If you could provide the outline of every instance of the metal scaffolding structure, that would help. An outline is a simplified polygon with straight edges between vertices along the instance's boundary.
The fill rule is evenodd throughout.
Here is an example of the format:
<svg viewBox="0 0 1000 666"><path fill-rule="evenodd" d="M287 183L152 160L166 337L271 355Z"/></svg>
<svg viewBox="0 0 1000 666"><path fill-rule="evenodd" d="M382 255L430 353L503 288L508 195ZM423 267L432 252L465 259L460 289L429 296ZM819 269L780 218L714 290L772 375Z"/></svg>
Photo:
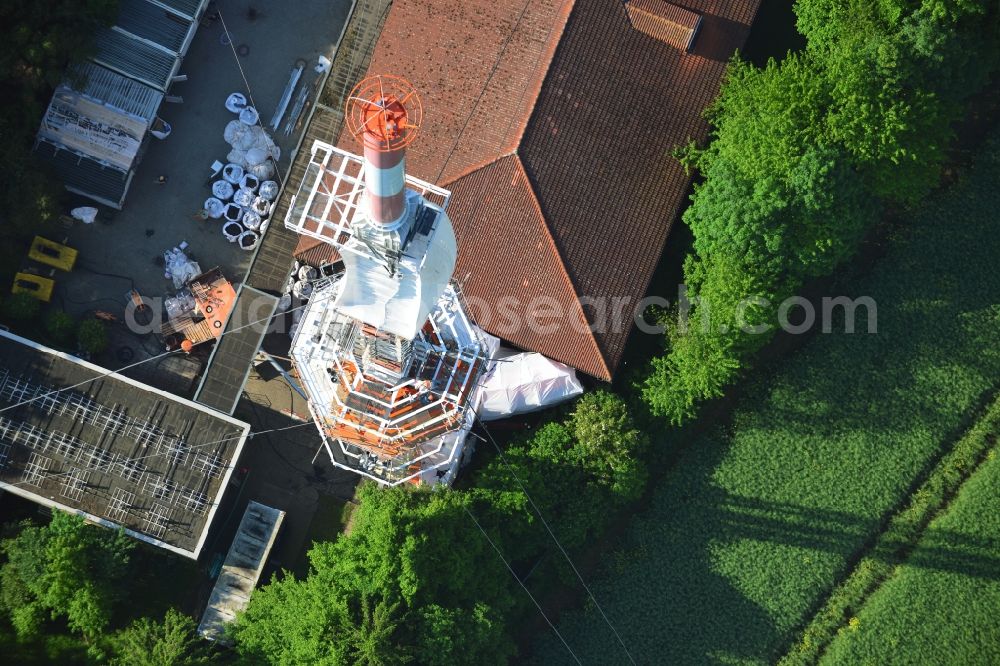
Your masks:
<svg viewBox="0 0 1000 666"><path fill-rule="evenodd" d="M405 81L392 77L374 77L361 82L348 99L347 127L364 144L363 158L318 141L313 144L310 165L286 217L285 227L334 245L345 263L345 274L316 282L291 347L291 356L308 397L310 409L333 463L389 485L415 480L451 482L473 416L470 406L492 352L467 314L459 286L451 280L457 251L452 226L445 210L451 192L405 175L404 148L414 140L422 114L418 97Z"/></svg>

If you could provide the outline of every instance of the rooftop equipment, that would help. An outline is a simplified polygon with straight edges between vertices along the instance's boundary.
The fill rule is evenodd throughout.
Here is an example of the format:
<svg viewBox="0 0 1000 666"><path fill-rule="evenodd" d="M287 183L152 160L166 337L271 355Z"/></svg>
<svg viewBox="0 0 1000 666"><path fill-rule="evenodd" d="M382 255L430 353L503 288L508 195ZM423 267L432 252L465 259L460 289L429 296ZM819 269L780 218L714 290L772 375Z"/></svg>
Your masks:
<svg viewBox="0 0 1000 666"><path fill-rule="evenodd" d="M423 116L419 96L403 78L376 75L359 83L348 97L346 127L363 144L363 158L318 141L313 144L311 165L284 221L287 227L334 245L344 261L345 274L316 281L291 348L291 355L332 463L387 484L452 479L474 413L470 407L491 352L467 314L458 285L450 280L456 260L456 240L445 209L451 193L405 175L405 148L415 140Z"/></svg>

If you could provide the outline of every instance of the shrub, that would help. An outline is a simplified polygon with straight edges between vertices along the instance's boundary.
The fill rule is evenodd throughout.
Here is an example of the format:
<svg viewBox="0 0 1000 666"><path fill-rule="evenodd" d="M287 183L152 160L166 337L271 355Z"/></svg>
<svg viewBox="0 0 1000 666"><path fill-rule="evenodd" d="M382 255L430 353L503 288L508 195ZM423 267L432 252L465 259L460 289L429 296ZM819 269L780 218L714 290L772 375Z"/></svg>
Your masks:
<svg viewBox="0 0 1000 666"><path fill-rule="evenodd" d="M108 332L104 323L95 319L89 319L81 323L78 328L77 339L81 349L92 355L96 355L106 350L109 344Z"/></svg>
<svg viewBox="0 0 1000 666"><path fill-rule="evenodd" d="M67 343L73 339L77 326L76 320L69 314L61 310L51 310L46 317L45 321L46 331L54 342L61 344Z"/></svg>
<svg viewBox="0 0 1000 666"><path fill-rule="evenodd" d="M20 292L8 296L3 303L3 312L11 321L27 321L33 319L38 315L40 308L40 302L33 296L27 293Z"/></svg>

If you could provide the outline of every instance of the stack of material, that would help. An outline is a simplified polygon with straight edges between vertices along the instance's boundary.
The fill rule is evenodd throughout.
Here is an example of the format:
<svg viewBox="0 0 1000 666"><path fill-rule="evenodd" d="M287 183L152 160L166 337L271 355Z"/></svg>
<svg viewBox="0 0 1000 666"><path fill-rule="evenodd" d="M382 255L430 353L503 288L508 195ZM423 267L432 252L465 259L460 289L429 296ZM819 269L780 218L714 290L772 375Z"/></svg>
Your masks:
<svg viewBox="0 0 1000 666"><path fill-rule="evenodd" d="M179 246L164 252L165 270L165 277L171 280L175 288L179 290L190 281L194 278L200 275L202 271L198 263L191 260Z"/></svg>
<svg viewBox="0 0 1000 666"><path fill-rule="evenodd" d="M230 622L248 605L251 594L259 579L285 516L283 511L250 501L228 553L198 628L199 634L207 639L224 643L228 642L224 629L225 624Z"/></svg>
<svg viewBox="0 0 1000 666"><path fill-rule="evenodd" d="M260 124L257 111L247 104L246 97L241 93L233 93L226 99L226 109L240 116L226 124L223 136L232 149L227 156L228 163L223 170L222 178L213 185L213 196L223 202L231 198L238 211L225 210L226 221L222 233L232 242L237 242L242 249L254 250L267 227L267 218L277 196L279 188L276 182L270 179L275 176L275 165L280 156L280 149ZM214 207L209 213L209 217L216 217Z"/></svg>

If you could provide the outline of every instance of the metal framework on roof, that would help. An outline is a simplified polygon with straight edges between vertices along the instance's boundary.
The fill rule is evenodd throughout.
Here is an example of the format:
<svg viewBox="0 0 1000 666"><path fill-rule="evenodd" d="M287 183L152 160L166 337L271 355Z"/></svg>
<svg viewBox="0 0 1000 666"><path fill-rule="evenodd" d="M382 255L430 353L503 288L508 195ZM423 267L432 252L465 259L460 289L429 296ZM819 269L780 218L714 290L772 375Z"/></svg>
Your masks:
<svg viewBox="0 0 1000 666"><path fill-rule="evenodd" d="M338 245L343 245L350 241L352 224L364 218L365 164L360 156L323 142L317 141L312 145L311 158L296 193L291 199L284 223L285 227L300 234ZM405 183L408 189L417 193L442 210L447 209L452 192L406 174Z"/></svg>
<svg viewBox="0 0 1000 666"><path fill-rule="evenodd" d="M0 488L38 503L81 515L90 521L113 528L123 527L131 536L190 558L197 558L250 428L247 424L77 359L0 331L0 407L9 409L0 415ZM83 382L88 382L71 390L58 389Z"/></svg>
<svg viewBox="0 0 1000 666"><path fill-rule="evenodd" d="M302 316L290 353L309 399L309 408L328 448L334 463L385 483L398 484L416 477L426 471L451 465L465 438L455 436L455 431L470 428L474 415L469 407L489 357L487 346L466 314L457 284L446 289L419 335L411 341L386 336L341 313L335 307L340 280L328 279L315 286L313 295Z"/></svg>
<svg viewBox="0 0 1000 666"><path fill-rule="evenodd" d="M152 123L163 100L163 92L93 63L88 62L72 66L63 85L76 90L85 96L126 113L136 116Z"/></svg>

